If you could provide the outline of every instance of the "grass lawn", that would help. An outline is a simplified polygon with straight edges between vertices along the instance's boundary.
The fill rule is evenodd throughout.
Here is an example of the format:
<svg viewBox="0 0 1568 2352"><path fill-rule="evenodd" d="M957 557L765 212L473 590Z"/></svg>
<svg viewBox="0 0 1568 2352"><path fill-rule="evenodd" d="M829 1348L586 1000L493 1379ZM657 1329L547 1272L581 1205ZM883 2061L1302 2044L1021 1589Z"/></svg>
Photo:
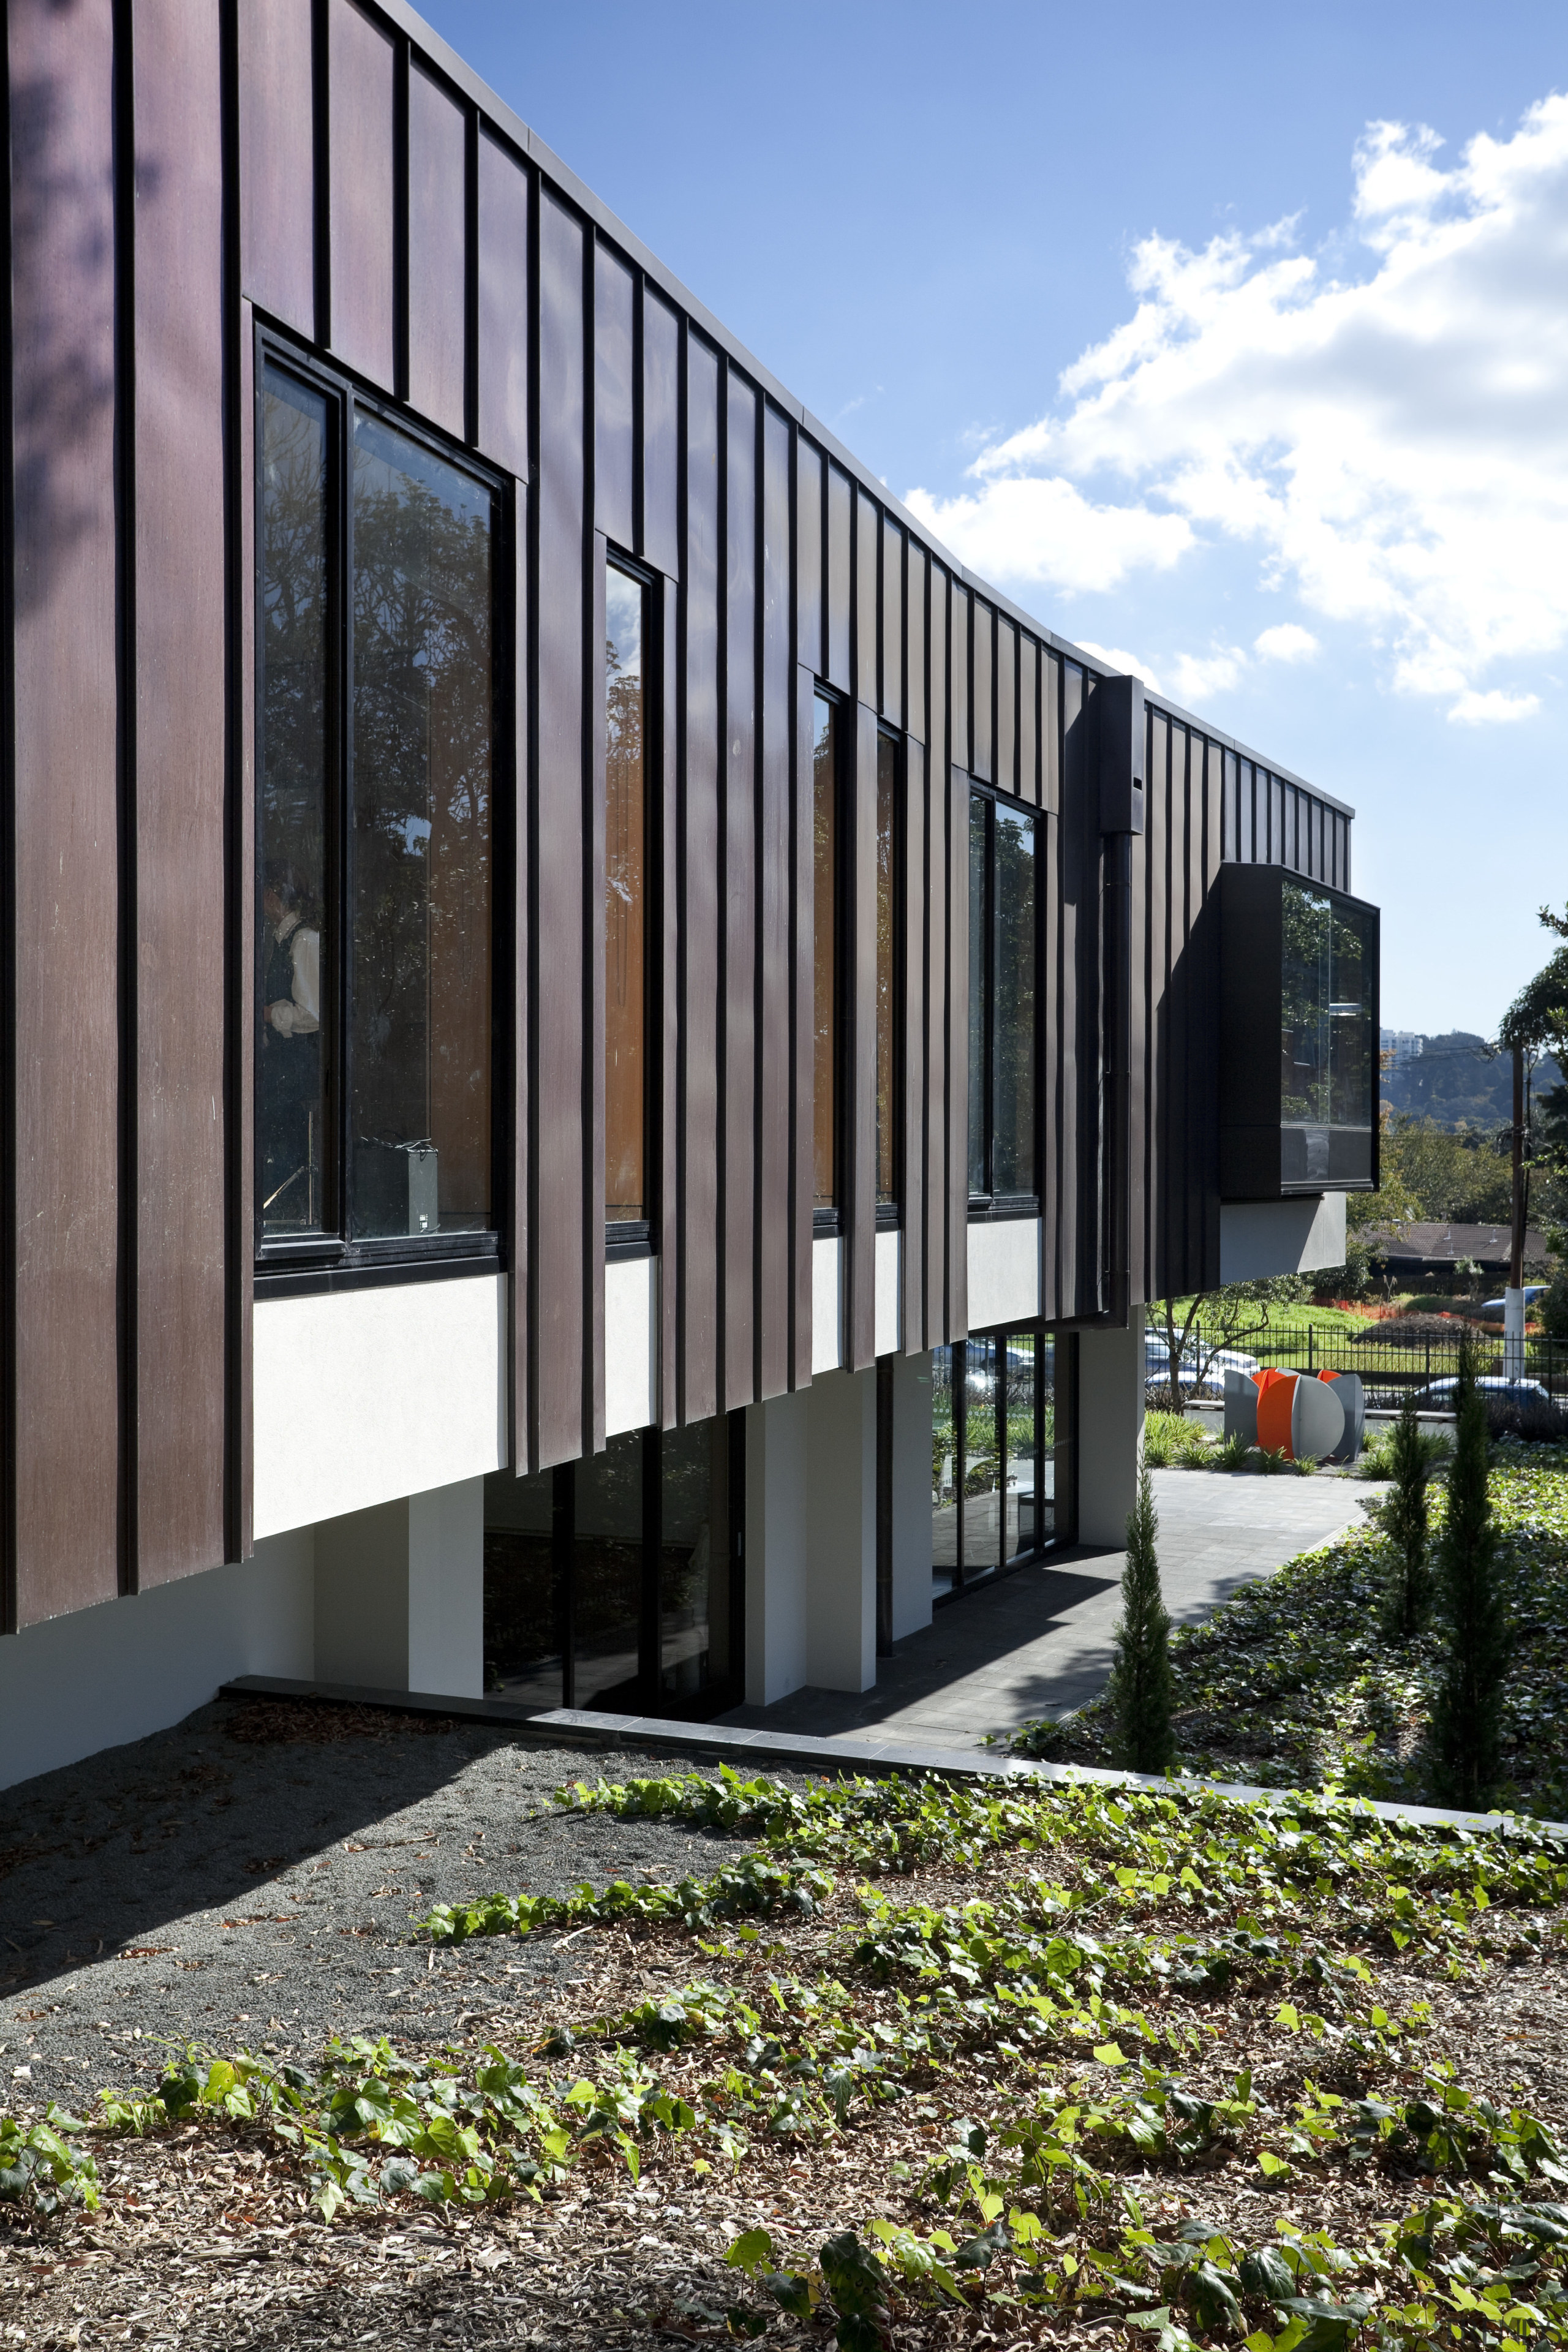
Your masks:
<svg viewBox="0 0 1568 2352"><path fill-rule="evenodd" d="M1371 1525L1290 1562L1266 1580L1248 1586L1200 1626L1177 1630L1173 1638L1181 1765L1236 1780L1279 1786L1338 1786L1353 1794L1430 1802L1425 1746L1428 1702L1439 1668L1440 1635L1436 1628L1407 1644L1389 1640L1381 1630L1381 1602L1390 1564L1386 1542ZM1568 1448L1504 1442L1494 1446L1491 1490L1517 1642L1504 1706L1505 1781L1499 1801L1551 1820L1568 1819ZM1111 1726L1103 1702L1096 1702L1059 1727L1042 1723L1015 1736L1020 1749L1062 1760L1108 1763ZM1441 1524L1445 1496L1440 1475L1431 1487L1434 1537Z"/></svg>
<svg viewBox="0 0 1568 2352"><path fill-rule="evenodd" d="M141 2304L137 2268L156 2259L201 2280L180 2343L279 2347L434 2340L577 2352L688 2341L883 2352L1246 2344L1254 2352L1568 2346L1568 2012L1561 1985L1568 1852L1531 1833L1449 1839L1306 1798L1272 1811L1184 1791L886 1780L799 1787L693 1775L563 1791L565 1803L720 1826L749 1845L714 1875L542 1898L515 1889L411 1921L411 1960L462 1946L499 1984L523 1936L560 1956L553 1996L523 2033L435 2051L388 2041L334 2047L309 2070L237 2053L176 2055L159 2096L110 2100L89 2119L0 2126L0 2305L7 2343L164 2340L158 2303Z"/></svg>

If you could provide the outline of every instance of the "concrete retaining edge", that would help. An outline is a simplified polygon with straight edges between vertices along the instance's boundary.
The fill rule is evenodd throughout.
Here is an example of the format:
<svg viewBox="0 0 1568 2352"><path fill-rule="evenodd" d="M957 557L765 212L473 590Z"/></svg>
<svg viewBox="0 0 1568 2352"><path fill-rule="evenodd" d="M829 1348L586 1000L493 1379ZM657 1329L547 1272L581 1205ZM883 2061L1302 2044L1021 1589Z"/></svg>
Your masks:
<svg viewBox="0 0 1568 2352"><path fill-rule="evenodd" d="M1199 1794L1288 1811L1305 1801L1322 1803L1321 1792L1228 1783L1197 1776L1145 1775L1111 1768L1059 1764L998 1752L993 1755L879 1738L822 1738L756 1728L561 1708L539 1713L505 1699L471 1698L247 1675L223 1684L217 1696L231 1699L268 1698L378 1706L394 1712L486 1724L524 1736L531 1744L565 1748L632 1748L675 1758L837 1772L920 1772L953 1779L1016 1780L1032 1779L1071 1786L1092 1782L1172 1794ZM1333 1801L1339 1810L1429 1830L1545 1838L1568 1844L1568 1823L1510 1813L1480 1814L1389 1801L1345 1798Z"/></svg>

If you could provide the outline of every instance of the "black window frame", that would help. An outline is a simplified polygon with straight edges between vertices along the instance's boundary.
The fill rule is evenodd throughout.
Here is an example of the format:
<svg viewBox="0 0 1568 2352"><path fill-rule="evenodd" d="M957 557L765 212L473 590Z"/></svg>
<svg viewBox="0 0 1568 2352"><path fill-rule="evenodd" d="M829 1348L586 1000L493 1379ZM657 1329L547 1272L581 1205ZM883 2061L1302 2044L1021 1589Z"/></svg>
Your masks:
<svg viewBox="0 0 1568 2352"><path fill-rule="evenodd" d="M640 1220L604 1218L606 1263L657 1255L661 1222L660 1165L656 1109L662 1090L662 955L658 951L663 936L664 889L663 792L663 708L659 694L663 675L663 596L658 593L661 575L614 541L604 541L604 565L636 582L644 593L643 692L644 760L644 921L643 1174L645 1216ZM595 792L607 796L607 773L594 778ZM600 675L601 697L608 690L605 678ZM604 664L603 646L595 649L597 661Z"/></svg>
<svg viewBox="0 0 1568 2352"><path fill-rule="evenodd" d="M319 1234L264 1238L261 1122L253 1120L253 1266L257 1295L393 1282L503 1268L511 1115L505 1080L511 1048L506 1016L515 946L508 923L515 847L510 816L516 797L505 648L516 633L510 583L516 522L510 483L502 473L402 405L260 321L254 334L253 430L253 781L247 816L254 846L252 1003L259 1003L265 952L261 842L265 719L265 402L268 371L279 371L326 401L332 422L328 516L329 616L327 637L329 736L321 981L324 1097L323 1181L334 1226ZM353 451L355 412L372 415L482 487L492 499L492 646L490 1084L490 1224L485 1230L357 1238L351 1234L353 1059L351 1003L353 895Z"/></svg>
<svg viewBox="0 0 1568 2352"><path fill-rule="evenodd" d="M1040 1216L1043 1195L1037 1180L1044 1164L1045 1108L1043 1085L1043 1025L1046 1000L1043 854L1047 845L1046 812L971 774L968 779L970 803L981 800L987 807L984 898L985 997L984 1015L984 1049L983 1124L985 1189L969 1191L968 1215L974 1222ZM998 1192L994 1188L996 1054L996 1005L1000 982L1000 940L996 915L995 811L998 805L1032 824L1035 837L1035 1030L1034 1148L1037 1187L1032 1192ZM966 893L971 886L969 818L965 814ZM971 1095L966 1093L964 1107L966 1171ZM971 1066L968 1084L973 1090L973 1072Z"/></svg>
<svg viewBox="0 0 1568 2352"><path fill-rule="evenodd" d="M847 887L847 744L854 716L853 701L819 675L814 677L813 702L820 700L831 707L836 718L833 792L835 826L834 904L835 997L831 1047L834 1125L833 1177L834 1201L831 1206L813 1203L813 1235L834 1236L844 1231L847 1169L846 1135L849 1097L848 1074L848 995L849 895ZM815 1038L815 854L813 876L814 953L813 967L813 1016ZM815 814L815 736L813 760L813 810Z"/></svg>
<svg viewBox="0 0 1568 2352"><path fill-rule="evenodd" d="M904 1162L907 984L905 968L905 845L907 823L907 739L905 731L879 719L877 730L879 767L882 741L889 742L894 751L891 818L890 863L892 948L889 983L891 997L890 1049L891 1060L891 1198L875 1201L875 1229L879 1232L902 1230L906 1171ZM880 1158L876 1117L876 1027L875 986L876 940L873 944L873 1171ZM873 791L879 787L879 776L873 781Z"/></svg>
<svg viewBox="0 0 1568 2352"><path fill-rule="evenodd" d="M1045 1322L1012 1323L970 1333L965 1339L947 1343L952 1410L955 1554L951 1587L940 1592L933 1589L932 1609L942 1608L1077 1542L1077 1355L1075 1336ZM970 1348L978 1345L996 1349L996 1372L993 1409L997 1428L997 1490L1000 1499L996 1557L972 1562L966 1558L965 1486L968 1465L968 1374ZM1034 1339L1034 1541L1002 1557L1005 1534L1007 1471L1011 1456L1006 1413L1013 1378L1007 1358L1008 1341L1026 1337ZM1052 1352L1049 1380L1055 1437L1048 1447L1042 1435L1045 1389L1042 1350L1048 1346ZM1041 1529L1045 1462L1048 1455L1053 1464L1052 1528L1044 1538Z"/></svg>

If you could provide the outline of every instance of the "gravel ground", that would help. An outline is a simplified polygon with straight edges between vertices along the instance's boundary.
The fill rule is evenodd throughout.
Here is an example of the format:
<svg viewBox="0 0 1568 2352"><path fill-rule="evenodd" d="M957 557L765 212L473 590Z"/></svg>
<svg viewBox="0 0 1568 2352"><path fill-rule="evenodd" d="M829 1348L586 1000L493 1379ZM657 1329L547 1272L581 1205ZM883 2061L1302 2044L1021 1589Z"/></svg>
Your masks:
<svg viewBox="0 0 1568 2352"><path fill-rule="evenodd" d="M540 2000L573 1960L528 1943L434 1952L411 1943L410 1920L432 1906L499 1890L562 1893L579 1883L711 1872L733 1843L676 1826L557 1811L551 1792L572 1780L619 1779L658 1769L646 1756L531 1747L480 1726L428 1723L367 1709L219 1700L168 1731L0 1792L0 2105L90 2104L99 2086L155 2079L166 2048L190 2040L313 2058L329 2035L390 2031L404 2042L459 2040L478 2000L487 2019Z"/></svg>

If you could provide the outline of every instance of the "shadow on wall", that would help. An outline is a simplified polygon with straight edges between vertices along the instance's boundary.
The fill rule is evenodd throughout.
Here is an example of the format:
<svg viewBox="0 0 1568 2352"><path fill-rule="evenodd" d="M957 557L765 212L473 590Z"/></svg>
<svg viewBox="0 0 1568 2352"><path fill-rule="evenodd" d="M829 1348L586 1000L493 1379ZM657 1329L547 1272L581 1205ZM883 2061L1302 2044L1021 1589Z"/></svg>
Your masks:
<svg viewBox="0 0 1568 2352"><path fill-rule="evenodd" d="M10 91L12 153L13 341L25 393L15 412L15 594L18 614L46 605L78 540L100 524L115 485L73 467L72 455L92 441L114 399L114 381L101 356L113 349L115 298L113 194L108 176L89 172L75 153L63 94L51 79L17 81ZM68 279L59 265L68 254Z"/></svg>

